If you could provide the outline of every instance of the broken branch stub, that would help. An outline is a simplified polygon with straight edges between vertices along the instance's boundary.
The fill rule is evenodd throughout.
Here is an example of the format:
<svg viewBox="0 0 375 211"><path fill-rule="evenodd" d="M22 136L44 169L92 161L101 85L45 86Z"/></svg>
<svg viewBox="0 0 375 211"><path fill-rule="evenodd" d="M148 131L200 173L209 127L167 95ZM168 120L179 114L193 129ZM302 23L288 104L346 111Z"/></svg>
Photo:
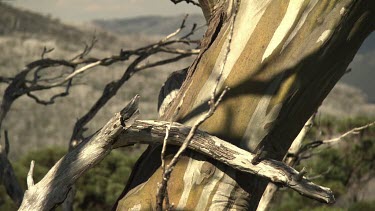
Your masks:
<svg viewBox="0 0 375 211"><path fill-rule="evenodd" d="M165 126L171 122L155 121L134 121L139 114L138 107L139 96L135 96L132 100L121 112L115 114L103 128L96 133L91 139L80 144L57 162L50 170L41 181L30 187L25 193L24 199L19 210L50 210L64 201L71 187L76 181L80 177L91 168L97 164L115 148L140 143L150 144L163 142L165 137ZM268 178L270 181L284 185L308 197L328 203L334 203L334 197L332 191L328 188L322 187L311 182L304 177L301 177L299 172L279 161L269 159L261 161L257 165L253 165L251 162L255 155L207 133L197 130L188 147L193 150L215 159L233 168L263 177ZM181 145L188 135L191 128L174 122L169 132L168 144Z"/></svg>
<svg viewBox="0 0 375 211"><path fill-rule="evenodd" d="M19 210L51 210L59 204L63 202L67 195L71 187L76 181L80 177L91 168L100 162L104 157L108 155L112 148L112 145L116 140L121 132L125 129L129 128L132 123L138 114L138 106L139 96L135 96L131 101L120 113L116 113L100 131L88 141L82 143L59 160L49 171L41 181L30 187L25 193L24 198L20 207Z"/></svg>

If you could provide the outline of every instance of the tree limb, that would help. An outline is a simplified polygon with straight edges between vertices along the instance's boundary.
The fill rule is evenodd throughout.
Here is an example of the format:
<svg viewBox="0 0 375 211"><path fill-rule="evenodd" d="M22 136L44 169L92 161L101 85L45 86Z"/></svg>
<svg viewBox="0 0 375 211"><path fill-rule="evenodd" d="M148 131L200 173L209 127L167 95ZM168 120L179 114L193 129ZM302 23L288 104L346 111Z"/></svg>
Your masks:
<svg viewBox="0 0 375 211"><path fill-rule="evenodd" d="M177 4L182 2L186 2L188 5L190 3L196 6L200 6L201 5L193 0L170 0L175 4Z"/></svg>
<svg viewBox="0 0 375 211"><path fill-rule="evenodd" d="M241 149L225 141L201 131L197 130L188 148L201 153L222 162L235 169L257 175L268 179L273 182L286 186L298 192L303 195L323 202L330 203L334 203L334 197L332 191L328 188L319 186L309 181L304 177L298 180L300 173L282 162L269 159L264 160L255 166L250 162L254 158L255 154L249 152ZM156 121L136 121L129 129L121 134L118 140L114 145L114 148L131 145L137 143L151 144L154 143L163 143L165 135L165 128L170 122ZM169 133L168 144L181 145L189 133L191 127L185 126L175 122L171 127Z"/></svg>
<svg viewBox="0 0 375 211"><path fill-rule="evenodd" d="M293 167L297 159L298 155L297 155L302 145L302 141L303 141L306 135L310 130L312 126L314 118L315 118L315 113L305 124L304 126L298 135L293 142L286 155L282 161L286 163L286 165ZM257 211L263 211L268 210L269 206L274 195L277 191L278 190L278 186L277 185L273 183L269 183L263 193L262 197L259 202L257 209Z"/></svg>
<svg viewBox="0 0 375 211"><path fill-rule="evenodd" d="M79 145L62 158L54 165L40 182L30 187L25 193L24 199L19 210L51 210L59 204L63 202L70 189L70 188L81 175L98 163L111 151L112 145L116 140L121 132L129 127L135 119L138 114L138 102L139 96L135 96L132 100L121 112L115 114L103 128L90 140Z"/></svg>
<svg viewBox="0 0 375 211"><path fill-rule="evenodd" d="M49 210L62 203L71 187L79 177L102 160L112 149L131 145L135 143L163 143L165 136L165 127L170 122L156 121L134 121L139 112L137 106L139 97L137 95L120 113L116 113L102 129L93 137L89 140L80 144L57 162L50 170L41 181L30 187L25 193L24 199L19 210ZM192 139L188 147L191 149L213 158L241 171L258 175L267 178L273 182L285 185L308 197L331 204L335 200L330 189L319 186L309 181L305 178L297 171L281 162L272 160L264 160L254 166L251 161L255 155L239 148L225 141L201 131L197 130ZM169 132L168 144L181 145L189 134L191 128L174 122Z"/></svg>
<svg viewBox="0 0 375 211"><path fill-rule="evenodd" d="M9 160L8 159L7 155L9 151L9 144L7 132L5 132L5 147L3 147L0 143L0 181L5 187L7 193L15 203L17 207L21 204L23 197L23 190L18 182L12 166Z"/></svg>

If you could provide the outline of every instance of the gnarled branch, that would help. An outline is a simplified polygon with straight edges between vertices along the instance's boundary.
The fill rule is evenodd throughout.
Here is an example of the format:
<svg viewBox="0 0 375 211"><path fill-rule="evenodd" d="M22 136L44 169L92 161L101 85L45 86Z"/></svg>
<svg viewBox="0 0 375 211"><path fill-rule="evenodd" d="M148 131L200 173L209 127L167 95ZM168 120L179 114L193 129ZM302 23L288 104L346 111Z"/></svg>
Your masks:
<svg viewBox="0 0 375 211"><path fill-rule="evenodd" d="M50 170L41 181L31 187L26 191L24 199L19 210L49 210L53 208L64 200L71 187L79 177L103 159L112 149L131 145L135 143L143 143L147 144L156 143L163 143L165 136L165 127L171 122L155 121L134 121L138 113L138 95L121 112L116 114L96 135L89 140L80 144L57 162ZM206 155L241 171L261 176L267 178L271 181L288 187L308 197L328 203L334 202L334 198L330 189L319 186L309 181L304 177L299 172L279 161L271 160L264 160L255 166L251 162L255 155L239 148L214 136L208 134L202 131L197 130L189 144L188 148ZM168 142L169 144L178 145L182 144L188 135L191 128L177 123L173 123L170 128Z"/></svg>

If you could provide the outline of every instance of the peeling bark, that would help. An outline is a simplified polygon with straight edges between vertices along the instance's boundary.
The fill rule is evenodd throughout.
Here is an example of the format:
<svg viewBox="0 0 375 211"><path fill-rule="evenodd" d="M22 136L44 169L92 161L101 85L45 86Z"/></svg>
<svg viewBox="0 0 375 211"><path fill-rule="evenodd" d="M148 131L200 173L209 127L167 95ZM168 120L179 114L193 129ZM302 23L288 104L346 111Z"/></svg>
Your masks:
<svg viewBox="0 0 375 211"><path fill-rule="evenodd" d="M345 71L363 41L375 28L374 18L375 2L371 0L344 0L340 1L322 0L274 0L254 1L240 1L238 13L234 26L233 39L230 46L231 50L219 84L220 89L226 86L232 88L225 97L213 116L201 125L200 129L227 141L245 150L258 154L259 159L266 158L281 160L304 124L321 103ZM177 165L170 181L169 190L170 200L178 209L189 210L216 210L231 208L237 210L255 210L267 184L264 179L233 170L194 152L189 152ZM224 59L231 25L229 20L234 11L230 9L234 1L216 1L213 7L212 1L200 0L206 19L209 15L208 30L202 44L201 53L190 68L186 79L175 99L160 120L171 120L190 125L209 108L207 103ZM160 148L156 145L149 148L141 158L136 167L119 204L135 205L138 197L144 199L140 206L149 208L153 206L157 184L160 180ZM182 98L184 101L176 119L172 119ZM171 145L169 154L173 154L174 150Z"/></svg>

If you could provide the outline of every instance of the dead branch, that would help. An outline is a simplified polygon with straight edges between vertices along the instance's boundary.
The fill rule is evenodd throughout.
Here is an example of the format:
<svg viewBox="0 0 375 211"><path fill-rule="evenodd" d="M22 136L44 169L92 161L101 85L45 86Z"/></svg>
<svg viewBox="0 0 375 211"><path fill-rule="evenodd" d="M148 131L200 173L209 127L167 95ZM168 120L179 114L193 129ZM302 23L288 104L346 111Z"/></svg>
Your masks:
<svg viewBox="0 0 375 211"><path fill-rule="evenodd" d="M303 195L323 202L330 203L334 203L334 198L330 189L319 186L309 181L304 176L300 181L296 181L300 173L282 162L269 159L262 160L259 164L253 165L250 161L254 158L255 154L249 152L239 148L225 141L201 131L197 130L188 147L193 150L201 153L241 171L257 175L268 179L272 182L289 187ZM119 138L113 147L116 148L131 145L137 143L151 144L158 143L163 143L165 136L165 128L170 122L158 121L150 121L136 121L128 130L121 133ZM177 145L182 145L184 141L189 134L191 127L185 126L178 123L174 122L169 132L168 144Z"/></svg>
<svg viewBox="0 0 375 211"><path fill-rule="evenodd" d="M31 162L29 171L27 175L27 185L28 189L32 188L32 186L34 186L33 172L34 172L35 161L33 159Z"/></svg>
<svg viewBox="0 0 375 211"><path fill-rule="evenodd" d="M305 145L302 145L302 141L303 141L307 133L310 129L312 127L313 121L315 115L313 115L306 123L304 127L296 138L293 142L287 154L284 159L284 162L288 165L293 167L301 160L308 159L314 154L310 152L312 150L315 148L324 144L330 144L337 143L347 136L354 135L368 128L369 128L375 124L375 121L362 126L354 128L335 138L330 139L311 142ZM270 182L265 190L260 201L258 206L257 211L262 211L267 210L271 200L278 189L278 186ZM324 172L314 176L306 177L310 180L312 180L323 177L323 176L331 171L331 167ZM311 153L307 154L308 151Z"/></svg>
<svg viewBox="0 0 375 211"><path fill-rule="evenodd" d="M50 170L40 182L30 187L25 193L24 199L19 210L51 210L57 205L63 202L71 187L80 176L99 162L111 151L112 145L116 140L121 132L131 126L139 112L138 111L138 95L132 99L132 100L120 113L116 113L114 117L88 142L82 143L58 161Z"/></svg>
<svg viewBox="0 0 375 211"><path fill-rule="evenodd" d="M53 104L56 98L67 96L72 85L72 80L78 76L98 66L109 66L119 62L123 62L129 60L133 57L137 57L134 61L137 65L131 68L132 70L127 69L126 75L131 75L138 71L158 66L177 61L181 59L198 53L199 51L192 49L182 49L173 45L178 44L188 45L199 42L187 38L195 32L195 27L185 35L180 38L171 39L186 25L182 24L180 29L166 38L154 44L152 44L133 50L121 50L119 54L103 58L87 57L97 42L95 35L90 44L86 44L83 51L69 60L61 59L46 58L46 54L54 50L44 48L40 59L27 64L24 69L13 78L0 77L0 82L9 84L5 91L1 104L0 111L0 129L2 122L14 101L20 97L26 95L34 100L38 103L45 105ZM33 92L52 89L57 87L65 87L64 91L53 96L48 100L40 100ZM178 55L174 58L162 60L154 63L138 66L142 62L146 60L151 56L161 52ZM48 71L54 73L57 67L65 68L63 74L50 78L46 77ZM121 78L119 81L123 81Z"/></svg>
<svg viewBox="0 0 375 211"><path fill-rule="evenodd" d="M177 4L182 2L186 2L188 5L190 3L196 6L199 6L200 7L199 3L198 3L193 0L170 0L175 4Z"/></svg>
<svg viewBox="0 0 375 211"><path fill-rule="evenodd" d="M310 130L313 124L315 116L315 114L313 114L305 124L304 126L298 135L294 140L288 151L287 155L284 157L283 162L284 162L289 166L294 167L294 165L298 157L298 153L300 150L302 145L302 141L304 140L307 134ZM262 197L259 202L257 209L257 211L263 211L268 210L269 206L274 195L277 192L279 188L276 184L273 183L269 183L263 193Z"/></svg>
<svg viewBox="0 0 375 211"><path fill-rule="evenodd" d="M236 18L238 2L237 1L235 5L236 11L232 17L232 21L230 29L230 34L226 50L225 58L222 65L221 64L221 69L219 74L216 80L215 86L212 92L210 100L208 101L209 109L205 114L201 115L198 119L193 125L188 135L179 149L172 159L166 169L163 165L163 172L161 184L158 187L156 197L156 210L161 211L163 210L163 202L165 197L166 199L167 210L170 209L167 186L172 172L174 168L179 160L183 152L186 150L199 126L210 117L211 117L225 94L229 89L228 87L225 87L223 91L216 101L215 98L216 94L219 84L224 69L230 52L230 47L233 35L234 23ZM167 134L163 142L163 150L165 151L166 146L166 142L168 138ZM162 152L162 163L164 166L164 156ZM184 98L180 99L180 104L183 104ZM176 116L179 109L177 109L175 114ZM173 125L170 123L169 128ZM181 27L185 24L183 23Z"/></svg>
<svg viewBox="0 0 375 211"><path fill-rule="evenodd" d="M157 204L156 209L158 210L162 210L162 206L163 200L166 194L167 188L167 184L173 170L180 158L183 152L187 149L189 145L192 141L194 135L198 129L199 126L206 120L210 117L212 116L218 105L227 91L229 90L229 88L225 88L224 90L216 101L215 102L214 96L210 99L209 103L210 107L209 111L207 112L198 119L190 130L188 134L185 139L181 145L181 146L168 165L164 171L162 178L162 181L157 191ZM172 124L170 124L169 127L172 127ZM166 140L169 138L165 139ZM164 144L164 139L163 142Z"/></svg>
<svg viewBox="0 0 375 211"><path fill-rule="evenodd" d="M313 149L318 147L322 145L333 144L338 143L345 138L352 135L355 135L366 129L371 127L375 125L375 121L362 126L354 128L342 134L337 137L331 139L319 140L310 142L306 144L301 147L296 156L301 158L298 160L302 160L301 156L302 157L304 156L308 158L312 156L306 155L306 152L310 151Z"/></svg>
<svg viewBox="0 0 375 211"><path fill-rule="evenodd" d="M85 127L94 117L99 111L117 92L134 74L142 70L175 62L195 54L199 53L199 49L187 49L187 50L174 47L174 44L189 44L197 42L188 39L197 29L194 27L188 32L180 38L176 37L185 26L186 16L183 20L179 28L174 32L168 35L156 43L145 46L133 51L121 51L119 56L124 55L128 60L131 54L136 57L126 69L120 79L108 83L105 87L102 94L90 109L88 112L78 119L74 127L69 146L71 148L82 140L84 140L83 133L85 131ZM151 63L142 63L152 56L160 52L165 52L174 54L178 54L178 56L161 60ZM99 61L98 65L102 65L103 61ZM169 52L165 49L170 49Z"/></svg>
<svg viewBox="0 0 375 211"><path fill-rule="evenodd" d="M6 131L5 132L5 144L4 148L0 143L0 181L5 187L7 193L15 203L17 207L20 206L21 203L24 195L23 190L18 182L12 166L7 156L9 152L9 146L8 135Z"/></svg>
<svg viewBox="0 0 375 211"><path fill-rule="evenodd" d="M137 143L144 143L148 144L161 143L165 140L165 127L171 123L160 121L134 121L139 112L137 106L139 97L137 95L121 112L116 114L96 135L86 142L80 144L57 162L50 170L41 181L31 187L25 192L25 196L20 208L20 210L50 210L62 202L65 198L71 187L78 178L104 158L113 149L119 147L127 146ZM272 160L264 160L256 165L252 165L251 161L255 155L239 148L214 136L198 130L193 133L191 127L184 126L178 123L173 123L169 132L168 144L178 145L182 145L187 138L192 136L189 148L213 158L241 171L258 175L269 179L270 181L284 185L293 189L306 196L329 203L333 203L334 199L331 191L327 188L319 186L309 181L304 177L298 179L299 172L281 162Z"/></svg>
<svg viewBox="0 0 375 211"><path fill-rule="evenodd" d="M69 151L82 141L86 139L82 134L87 130L86 126L106 104L111 99L115 96L117 92L133 75L139 71L175 62L195 54L194 49L181 49L174 46L176 44L181 44L188 45L197 42L189 40L190 35L194 34L196 28L195 26L186 34L179 38L176 37L182 30L185 26L187 15L183 20L180 27L174 32L168 35L158 42L138 49L132 52L131 51L127 51L129 55L124 51L121 50L120 55L126 55L126 59L129 59L131 54L135 54L132 57L136 57L125 70L120 79L108 83L105 87L102 94L88 111L88 112L78 119L74 126L69 145ZM102 64L105 61L99 61L87 65L69 75L65 80L69 80L78 75L91 68ZM152 63L145 62L151 57L160 52L164 52L178 56L160 60ZM67 197L67 202L73 202L74 194L70 192ZM64 201L63 207L69 208L63 210L72 210L68 207L73 207ZM169 53L165 49L172 49Z"/></svg>
<svg viewBox="0 0 375 211"><path fill-rule="evenodd" d="M360 127L357 127L352 129L337 137L332 139L322 140L321 143L324 144L331 144L339 141L343 139L348 136L357 134L362 131L375 125L375 121L372 122L367 124Z"/></svg>

